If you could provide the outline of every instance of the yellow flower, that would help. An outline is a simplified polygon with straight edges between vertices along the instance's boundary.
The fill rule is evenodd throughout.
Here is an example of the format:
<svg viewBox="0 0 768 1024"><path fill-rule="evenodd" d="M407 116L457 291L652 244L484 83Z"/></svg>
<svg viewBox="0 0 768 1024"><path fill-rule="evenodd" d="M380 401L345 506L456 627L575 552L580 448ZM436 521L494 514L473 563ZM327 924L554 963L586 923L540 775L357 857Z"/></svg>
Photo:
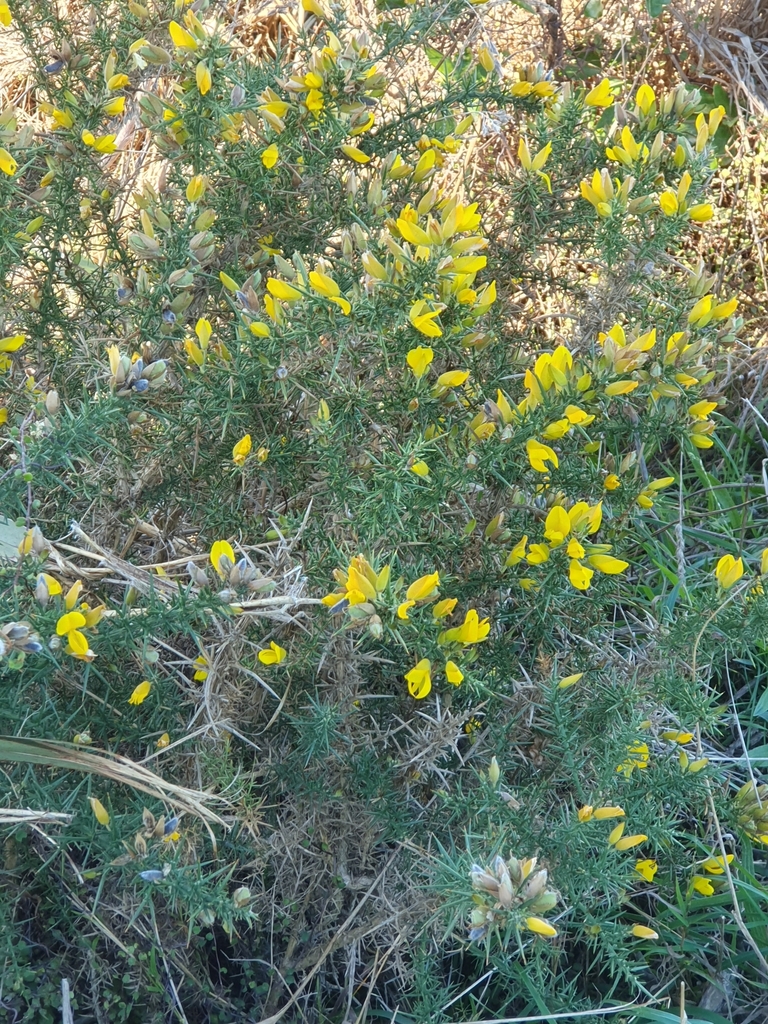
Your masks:
<svg viewBox="0 0 768 1024"><path fill-rule="evenodd" d="M577 560L572 558L569 567L569 580L573 587L583 591L588 589L591 583L594 571Z"/></svg>
<svg viewBox="0 0 768 1024"><path fill-rule="evenodd" d="M428 599L436 595L438 591L439 583L439 572L424 575L419 578L410 585L406 593L406 599L415 602Z"/></svg>
<svg viewBox="0 0 768 1024"><path fill-rule="evenodd" d="M704 896L709 896L713 895L715 890L710 880L703 876L694 874L692 882L692 887L695 891Z"/></svg>
<svg viewBox="0 0 768 1024"><path fill-rule="evenodd" d="M409 319L412 325L421 333L429 337L438 337L442 336L442 330L434 321L439 315L439 310L430 310L425 300L419 300L410 307L409 314Z"/></svg>
<svg viewBox="0 0 768 1024"><path fill-rule="evenodd" d="M12 353L18 351L24 343L26 336L22 334L11 336L0 338L0 353Z"/></svg>
<svg viewBox="0 0 768 1024"><path fill-rule="evenodd" d="M670 190L667 190L659 195L659 205L663 213L668 217L675 216L679 211L679 205L676 193Z"/></svg>
<svg viewBox="0 0 768 1024"><path fill-rule="evenodd" d="M571 428L571 422L566 418L562 418L547 425L542 431L542 437L546 440L555 440L564 436Z"/></svg>
<svg viewBox="0 0 768 1024"><path fill-rule="evenodd" d="M209 665L208 660L203 654L194 659L193 666L195 670L193 677L194 681L203 681L207 678L209 673L208 671Z"/></svg>
<svg viewBox="0 0 768 1024"><path fill-rule="evenodd" d="M550 462L554 468L559 468L559 463L558 456L551 447L540 442L531 437L526 443L526 448L531 466L535 471L543 473L548 472L546 463Z"/></svg>
<svg viewBox="0 0 768 1024"><path fill-rule="evenodd" d="M688 211L689 220L690 219L695 222L704 222L709 220L713 217L714 213L713 207L708 203L703 204L697 204L691 207Z"/></svg>
<svg viewBox="0 0 768 1024"><path fill-rule="evenodd" d="M606 107L611 105L614 99L611 90L609 80L605 78L586 95L585 100L586 105L598 107Z"/></svg>
<svg viewBox="0 0 768 1024"><path fill-rule="evenodd" d="M148 696L151 690L151 682L146 680L136 686L131 695L128 701L129 704L136 705L140 705Z"/></svg>
<svg viewBox="0 0 768 1024"><path fill-rule="evenodd" d="M647 769L649 762L649 753L647 744L643 742L638 742L627 747L629 757L620 765L616 769L627 777L630 777L635 768L642 769Z"/></svg>
<svg viewBox="0 0 768 1024"><path fill-rule="evenodd" d="M592 805L585 805L578 809L577 815L579 822L587 822L591 820L593 816L593 809Z"/></svg>
<svg viewBox="0 0 768 1024"><path fill-rule="evenodd" d="M126 100L125 96L119 96L107 102L102 106L102 110L109 116L116 116L121 114L124 112ZM66 127L72 127L72 124L71 124ZM70 116L70 121L72 120Z"/></svg>
<svg viewBox="0 0 768 1024"><path fill-rule="evenodd" d="M608 805L594 809L594 818L597 820L606 820L615 817L624 817L625 813L624 809L618 806L612 806Z"/></svg>
<svg viewBox="0 0 768 1024"><path fill-rule="evenodd" d="M211 549L210 556L211 563L214 569L221 578L224 578L235 563L235 556L232 547L227 541L222 540L214 542ZM222 558L227 560L222 567Z"/></svg>
<svg viewBox="0 0 768 1024"><path fill-rule="evenodd" d="M465 677L456 663L451 660L446 662L445 670L446 680L452 685L459 686Z"/></svg>
<svg viewBox="0 0 768 1024"><path fill-rule="evenodd" d="M345 144L340 147L345 156L357 163L362 164L370 163L371 157L358 148L352 145Z"/></svg>
<svg viewBox="0 0 768 1024"><path fill-rule="evenodd" d="M446 598L434 604L432 611L433 617L436 619L444 618L452 614L458 602L458 598Z"/></svg>
<svg viewBox="0 0 768 1024"><path fill-rule="evenodd" d="M397 613L397 617L402 620L409 621L408 611L414 606L416 602L412 600L407 600L398 604Z"/></svg>
<svg viewBox="0 0 768 1024"><path fill-rule="evenodd" d="M169 32L174 45L179 48L193 50L198 49L198 44L194 37L175 21L171 21L169 25Z"/></svg>
<svg viewBox="0 0 768 1024"><path fill-rule="evenodd" d="M653 89L648 84L644 83L638 89L635 98L637 105L644 116L648 114L655 100L655 94Z"/></svg>
<svg viewBox="0 0 768 1024"><path fill-rule="evenodd" d="M765 575L768 571L768 547L763 549L761 556L761 562L760 571L761 575Z"/></svg>
<svg viewBox="0 0 768 1024"><path fill-rule="evenodd" d="M724 863L731 864L734 859L734 854L727 854L724 862L722 855L708 858L702 862L703 870L710 874L717 875L724 874L725 870Z"/></svg>
<svg viewBox="0 0 768 1024"><path fill-rule="evenodd" d="M320 90L314 88L309 90L308 94L304 101L308 110L316 113L323 109L324 105L324 99Z"/></svg>
<svg viewBox="0 0 768 1024"><path fill-rule="evenodd" d="M56 626L57 635L63 636L86 625L86 618L80 611L71 611L61 616L58 620Z"/></svg>
<svg viewBox="0 0 768 1024"><path fill-rule="evenodd" d="M717 408L718 404L716 401L710 401L702 400L689 407L688 412L689 416L698 421L703 421L707 419L710 414Z"/></svg>
<svg viewBox="0 0 768 1024"><path fill-rule="evenodd" d="M170 735L166 732L161 735L156 742L157 749L163 749L170 744Z"/></svg>
<svg viewBox="0 0 768 1024"><path fill-rule="evenodd" d="M67 611L71 611L78 601L83 588L82 581L77 580L68 590L64 598L64 604Z"/></svg>
<svg viewBox="0 0 768 1024"><path fill-rule="evenodd" d="M636 834L621 838L613 844L616 850L623 851L630 849L648 840L648 836L644 834Z"/></svg>
<svg viewBox="0 0 768 1024"><path fill-rule="evenodd" d="M419 379L423 376L434 357L434 352L432 348L419 346L410 350L407 354L406 361L416 378Z"/></svg>
<svg viewBox="0 0 768 1024"><path fill-rule="evenodd" d="M89 644L85 635L78 629L74 629L67 633L67 645L66 652L77 658L86 660L89 653Z"/></svg>
<svg viewBox="0 0 768 1024"><path fill-rule="evenodd" d="M550 553L550 549L546 544L541 543L537 544L531 544L526 559L530 565L535 565L542 564L549 560Z"/></svg>
<svg viewBox="0 0 768 1024"><path fill-rule="evenodd" d="M266 282L266 288L271 295L278 299L290 302L296 301L302 298L302 293L296 288L286 282L278 279L268 278Z"/></svg>
<svg viewBox="0 0 768 1024"><path fill-rule="evenodd" d="M265 168L272 169L278 161L279 157L279 150L277 145L273 143L264 150L261 155L261 161Z"/></svg>
<svg viewBox="0 0 768 1024"><path fill-rule="evenodd" d="M197 203L203 196L206 190L208 182L206 176L198 174L192 177L188 183L186 189L186 197L189 203Z"/></svg>
<svg viewBox="0 0 768 1024"><path fill-rule="evenodd" d="M569 675L559 680L558 685L558 689L566 689L574 685L582 678L584 674L583 672L573 674Z"/></svg>
<svg viewBox="0 0 768 1024"><path fill-rule="evenodd" d="M106 84L109 91L115 91L126 87L130 81L128 75L124 74L115 74L110 77Z"/></svg>
<svg viewBox="0 0 768 1024"><path fill-rule="evenodd" d="M505 561L505 566L515 566L525 558L528 540L528 536L526 534L511 550Z"/></svg>
<svg viewBox="0 0 768 1024"><path fill-rule="evenodd" d="M570 559L581 560L585 555L585 549L579 540L574 537L569 540L566 550L567 554Z"/></svg>
<svg viewBox="0 0 768 1024"><path fill-rule="evenodd" d="M727 554L720 558L715 569L715 575L718 583L723 590L728 590L741 578L744 572L744 567L742 558L734 559L733 555Z"/></svg>
<svg viewBox="0 0 768 1024"><path fill-rule="evenodd" d="M605 387L604 392L606 395L611 397L630 393L638 387L638 382L630 380L619 380L611 383Z"/></svg>
<svg viewBox="0 0 768 1024"><path fill-rule="evenodd" d="M12 21L12 15L9 6L4 0L0 0L0 22L4 27L8 27Z"/></svg>
<svg viewBox="0 0 768 1024"><path fill-rule="evenodd" d="M538 917L526 917L525 924L528 929L541 936L546 937L553 937L557 935L557 930L550 924L546 921Z"/></svg>
<svg viewBox="0 0 768 1024"><path fill-rule="evenodd" d="M454 388L463 385L469 377L469 371L455 370L445 372L438 377L437 386L441 388Z"/></svg>
<svg viewBox="0 0 768 1024"><path fill-rule="evenodd" d="M570 532L571 528L571 523L567 512L563 506L556 505L549 512L546 518L544 536L550 543L553 548L561 545Z"/></svg>
<svg viewBox="0 0 768 1024"><path fill-rule="evenodd" d="M62 593L62 587L59 581L52 576L46 573L39 573L36 583L44 585L48 596L55 596Z"/></svg>
<svg viewBox="0 0 768 1024"><path fill-rule="evenodd" d="M265 665L272 665L279 664L286 658L287 651L276 643L275 641L271 641L268 649L261 650L258 654L258 658L261 663Z"/></svg>
<svg viewBox="0 0 768 1024"><path fill-rule="evenodd" d="M91 808L94 815L99 824L108 828L110 824L110 816L101 801L94 797L89 797Z"/></svg>
<svg viewBox="0 0 768 1024"><path fill-rule="evenodd" d="M628 563L607 554L596 554L588 557L588 562L601 573L613 575L623 573L628 567Z"/></svg>
<svg viewBox="0 0 768 1024"><path fill-rule="evenodd" d="M205 62L201 61L197 64L195 74L197 87L200 95L204 96L210 91L212 84L212 78L210 70Z"/></svg>
<svg viewBox="0 0 768 1024"><path fill-rule="evenodd" d="M0 171L11 177L16 173L17 167L17 162L13 156L4 148L0 147Z"/></svg>
<svg viewBox="0 0 768 1024"><path fill-rule="evenodd" d="M417 475L423 478L429 476L429 466L424 460L418 460L410 465L410 470Z"/></svg>
<svg viewBox="0 0 768 1024"><path fill-rule="evenodd" d="M250 434L247 434L233 446L232 457L235 465L242 466L246 460L252 448L252 439Z"/></svg>
<svg viewBox="0 0 768 1024"><path fill-rule="evenodd" d="M648 927L640 925L635 925L632 929L632 935L642 939L658 939L658 933L654 930Z"/></svg>
<svg viewBox="0 0 768 1024"><path fill-rule="evenodd" d="M464 623L460 626L443 632L438 639L438 643L445 643L458 642L465 646L481 642L486 639L490 631L490 624L489 619L480 620L476 609L469 609L466 614Z"/></svg>
<svg viewBox="0 0 768 1024"><path fill-rule="evenodd" d="M653 882L658 866L656 861L652 859L644 859L636 861L635 870L648 882Z"/></svg>
<svg viewBox="0 0 768 1024"><path fill-rule="evenodd" d="M431 662L427 659L421 659L405 676L411 696L418 700L426 698L431 691Z"/></svg>

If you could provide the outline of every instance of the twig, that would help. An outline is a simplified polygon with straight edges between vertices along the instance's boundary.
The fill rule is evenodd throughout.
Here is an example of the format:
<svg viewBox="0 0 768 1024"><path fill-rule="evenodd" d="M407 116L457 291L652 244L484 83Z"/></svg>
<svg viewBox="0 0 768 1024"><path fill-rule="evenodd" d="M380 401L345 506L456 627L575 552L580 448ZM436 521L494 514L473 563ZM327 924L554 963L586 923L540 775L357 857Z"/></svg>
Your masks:
<svg viewBox="0 0 768 1024"><path fill-rule="evenodd" d="M392 853L384 866L372 883L361 900L338 930L336 934L323 949L315 965L300 984L286 1004L278 1011L269 1017L263 1018L254 1024L277 1024L288 1011L293 1006L318 972L328 956L336 946L338 938L344 933L358 915L401 850L402 844L398 844L397 848Z"/></svg>

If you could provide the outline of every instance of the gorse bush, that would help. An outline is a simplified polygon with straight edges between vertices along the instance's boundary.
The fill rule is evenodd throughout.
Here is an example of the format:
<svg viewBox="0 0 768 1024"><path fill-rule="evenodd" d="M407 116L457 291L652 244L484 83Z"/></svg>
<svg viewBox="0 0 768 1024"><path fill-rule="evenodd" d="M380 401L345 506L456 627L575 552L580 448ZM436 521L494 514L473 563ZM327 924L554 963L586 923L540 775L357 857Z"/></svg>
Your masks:
<svg viewBox="0 0 768 1024"><path fill-rule="evenodd" d="M743 432L724 417L718 376L745 325L712 268L694 256L703 233L719 231L707 188L731 133L727 109L691 86L562 81L538 64L511 72L471 7L386 4L365 31L313 0L249 48L225 7L206 3L100 4L62 19L38 0L8 1L0 18L23 48L35 89L0 113L0 245L3 459L2 719L5 803L10 810L4 867L3 1006L19 1020L58 1020L60 977L69 978L77 1009L116 1021L297 1019L433 1021L593 1010L720 989L729 1014L757 999L763 986L765 787L729 757L732 660L763 662L768 554L753 492L760 464Z"/></svg>

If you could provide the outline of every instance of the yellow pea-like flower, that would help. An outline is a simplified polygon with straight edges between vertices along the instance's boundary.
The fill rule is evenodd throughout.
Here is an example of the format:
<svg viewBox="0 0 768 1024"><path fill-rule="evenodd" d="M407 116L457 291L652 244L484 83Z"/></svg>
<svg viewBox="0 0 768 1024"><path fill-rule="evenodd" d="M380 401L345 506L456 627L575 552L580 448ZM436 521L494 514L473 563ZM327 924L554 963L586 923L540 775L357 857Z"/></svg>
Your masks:
<svg viewBox="0 0 768 1024"><path fill-rule="evenodd" d="M282 663L288 652L274 641L270 641L270 647L259 652L258 657L259 661L265 665L273 665Z"/></svg>
<svg viewBox="0 0 768 1024"><path fill-rule="evenodd" d="M199 93L203 96L207 94L210 90L212 85L212 78L210 70L205 62L202 61L197 64L195 73L196 81Z"/></svg>
<svg viewBox="0 0 768 1024"><path fill-rule="evenodd" d="M449 683L454 686L459 686L464 679L464 675L454 661L450 660L446 662L445 671L446 678Z"/></svg>
<svg viewBox="0 0 768 1024"><path fill-rule="evenodd" d="M635 869L646 881L653 882L656 873L658 869L658 865L656 861L652 859L643 859L636 862Z"/></svg>
<svg viewBox="0 0 768 1024"><path fill-rule="evenodd" d="M277 164L279 157L279 150L276 144L273 143L264 150L261 155L261 161L265 168L272 169Z"/></svg>
<svg viewBox="0 0 768 1024"><path fill-rule="evenodd" d="M431 691L432 686L431 677L431 662L427 659L421 659L405 676L408 686L409 692L414 699L420 700L426 698Z"/></svg>
<svg viewBox="0 0 768 1024"><path fill-rule="evenodd" d="M90 797L89 800L92 811L98 823L105 827L110 828L110 815L100 800L94 797Z"/></svg>
<svg viewBox="0 0 768 1024"><path fill-rule="evenodd" d="M744 572L744 567L742 558L735 559L732 555L726 554L719 559L715 571L716 580L723 590L728 590L741 578Z"/></svg>
<svg viewBox="0 0 768 1024"><path fill-rule="evenodd" d="M0 171L11 177L16 173L17 167L17 162L13 156L4 148L0 147Z"/></svg>
<svg viewBox="0 0 768 1024"><path fill-rule="evenodd" d="M185 29L175 21L171 21L169 25L169 33L175 46L182 49L197 50L198 44L194 37Z"/></svg>
<svg viewBox="0 0 768 1024"><path fill-rule="evenodd" d="M612 104L614 99L610 86L610 82L607 78L603 78L600 83L588 92L585 98L586 105L598 107L606 107Z"/></svg>
<svg viewBox="0 0 768 1024"><path fill-rule="evenodd" d="M86 625L86 618L80 611L71 611L61 616L57 621L56 628L57 635L62 636L69 634L72 630L76 630Z"/></svg>
<svg viewBox="0 0 768 1024"><path fill-rule="evenodd" d="M410 368L417 379L422 377L433 360L434 356L434 352L432 348L419 346L407 352L406 360L407 364Z"/></svg>
<svg viewBox="0 0 768 1024"><path fill-rule="evenodd" d="M558 934L556 929L548 922L541 918L532 916L525 919L525 926L531 931L543 937L553 937Z"/></svg>
<svg viewBox="0 0 768 1024"><path fill-rule="evenodd" d="M266 287L270 294L276 298L284 301L293 302L303 298L302 294L298 289L284 281L277 279L269 278L266 283Z"/></svg>
<svg viewBox="0 0 768 1024"><path fill-rule="evenodd" d="M152 684L149 680L144 680L134 688L133 692L129 698L128 703L132 705L140 705L146 699L150 692Z"/></svg>
<svg viewBox="0 0 768 1024"><path fill-rule="evenodd" d="M238 466L242 466L245 462L252 448L252 439L250 434L247 434L234 445L232 454L233 462Z"/></svg>

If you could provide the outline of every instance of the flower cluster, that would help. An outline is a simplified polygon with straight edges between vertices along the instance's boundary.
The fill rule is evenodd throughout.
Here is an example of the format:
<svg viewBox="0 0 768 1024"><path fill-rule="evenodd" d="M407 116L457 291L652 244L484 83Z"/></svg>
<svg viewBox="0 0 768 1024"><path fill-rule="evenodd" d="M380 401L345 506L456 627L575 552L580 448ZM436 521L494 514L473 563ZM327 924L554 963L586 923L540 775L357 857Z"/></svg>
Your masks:
<svg viewBox="0 0 768 1024"><path fill-rule="evenodd" d="M101 604L91 608L86 602L80 602L80 596L83 589L83 582L78 580L64 593L60 582L45 572L38 574L35 592L36 599L45 608L52 597L58 600L63 610L56 623L56 634L54 647L60 644L60 638L66 638L65 652L76 659L88 662L93 661L96 656L84 631L96 627L106 610L106 606Z"/></svg>
<svg viewBox="0 0 768 1024"><path fill-rule="evenodd" d="M610 555L611 545L590 543L588 538L599 531L602 521L602 503L591 506L582 501L574 504L568 509L559 504L553 506L548 513L545 522L544 536L545 542L529 543L528 535L523 536L512 549L505 560L505 566L513 567L525 560L528 565L534 566L549 562L553 552L563 548L568 560L568 578L574 588L584 591L590 587L595 570L603 574L616 575L624 572L628 567L629 563ZM521 582L525 589L530 589L536 584L531 580L525 577Z"/></svg>
<svg viewBox="0 0 768 1024"><path fill-rule="evenodd" d="M473 888L478 891L473 897L476 906L472 909L469 936L469 941L479 941L493 930L499 930L512 922L518 929L523 927L543 937L549 938L557 935L557 929L539 915L549 913L556 905L559 898L556 891L548 887L548 873L546 868L536 869L537 858L533 857L520 861L511 854L506 862L498 855L490 868L474 864L469 871Z"/></svg>
<svg viewBox="0 0 768 1024"><path fill-rule="evenodd" d="M465 678L458 662L473 660L472 648L487 639L491 628L489 618L481 619L476 609L468 609L461 624L447 628L442 628L457 607L458 599L453 597L439 599L440 576L438 572L427 573L406 586L404 598L402 593L405 582L402 578L391 581L391 566L387 565L377 572L363 555L357 555L350 562L346 570L336 569L334 575L341 588L323 597L322 601L333 614L347 613L353 625L367 625L370 634L379 640L383 635L385 625L393 631L402 629L400 623L411 623L411 610L431 607L428 624L441 630L435 638L435 646L444 662L444 675L450 685L459 686ZM431 693L433 678L433 659L420 657L405 676L409 692L415 699L424 699Z"/></svg>

